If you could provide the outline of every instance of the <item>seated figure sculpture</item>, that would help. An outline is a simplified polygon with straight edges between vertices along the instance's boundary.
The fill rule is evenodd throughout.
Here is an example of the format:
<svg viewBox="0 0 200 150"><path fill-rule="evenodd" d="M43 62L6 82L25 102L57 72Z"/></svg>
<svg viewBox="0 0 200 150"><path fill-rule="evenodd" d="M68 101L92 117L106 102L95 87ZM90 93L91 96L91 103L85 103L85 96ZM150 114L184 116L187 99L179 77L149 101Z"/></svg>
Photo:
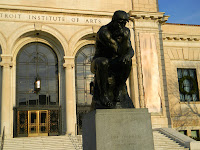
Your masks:
<svg viewBox="0 0 200 150"><path fill-rule="evenodd" d="M131 45L130 36L130 30L126 27L126 24L129 20L129 14L123 11L119 10L114 13L111 22L106 25L102 26L97 33L95 48L96 48L94 57L93 57L91 65L91 73L95 74L94 85L94 90L92 104L93 109L103 109L116 108L116 104L120 104L120 108L135 108L127 92L126 81L129 76L131 70L132 62L132 58L135 54Z"/></svg>

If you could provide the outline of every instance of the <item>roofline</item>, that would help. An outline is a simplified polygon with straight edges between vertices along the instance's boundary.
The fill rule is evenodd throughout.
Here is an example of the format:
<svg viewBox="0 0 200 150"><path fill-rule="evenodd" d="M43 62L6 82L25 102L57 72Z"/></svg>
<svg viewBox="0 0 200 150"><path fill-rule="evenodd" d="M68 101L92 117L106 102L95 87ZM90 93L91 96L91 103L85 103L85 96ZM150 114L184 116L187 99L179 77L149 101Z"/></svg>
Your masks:
<svg viewBox="0 0 200 150"><path fill-rule="evenodd" d="M200 25L188 24L184 24L172 23L166 23L164 24L171 25L178 25L191 26L199 26L200 28Z"/></svg>

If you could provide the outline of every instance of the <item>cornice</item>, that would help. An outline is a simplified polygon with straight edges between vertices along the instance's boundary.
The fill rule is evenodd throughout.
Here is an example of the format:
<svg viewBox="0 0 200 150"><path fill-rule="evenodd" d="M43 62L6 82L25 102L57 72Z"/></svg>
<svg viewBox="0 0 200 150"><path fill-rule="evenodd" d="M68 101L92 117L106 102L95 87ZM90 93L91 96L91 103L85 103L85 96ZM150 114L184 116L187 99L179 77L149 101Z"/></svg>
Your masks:
<svg viewBox="0 0 200 150"><path fill-rule="evenodd" d="M132 21L133 21L137 19L153 20L156 20L161 23L164 23L168 20L169 16L165 16L164 13L165 12L153 12L137 11L131 11L129 12L130 18Z"/></svg>
<svg viewBox="0 0 200 150"><path fill-rule="evenodd" d="M164 41L200 41L200 35L188 35L174 34L167 34L163 33L162 36Z"/></svg>

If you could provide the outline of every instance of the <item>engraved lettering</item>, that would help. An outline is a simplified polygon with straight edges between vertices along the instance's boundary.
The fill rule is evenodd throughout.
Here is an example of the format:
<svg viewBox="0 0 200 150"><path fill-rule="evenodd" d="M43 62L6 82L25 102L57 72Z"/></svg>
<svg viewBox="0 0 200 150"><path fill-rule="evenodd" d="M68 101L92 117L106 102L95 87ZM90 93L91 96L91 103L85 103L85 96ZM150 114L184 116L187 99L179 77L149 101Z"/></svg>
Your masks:
<svg viewBox="0 0 200 150"><path fill-rule="evenodd" d="M42 20L44 20L45 16L41 16Z"/></svg>
<svg viewBox="0 0 200 150"><path fill-rule="evenodd" d="M79 17L71 17L69 21L66 17L69 17L66 15L55 15L41 14L27 13L19 12L21 13L7 12L9 13L0 12L0 19L17 19L23 21L31 20L34 21L40 21L57 22L67 23L69 22L76 23L80 23L85 24L83 23L92 24L100 24L101 22L101 20L96 18L90 18L92 17L86 18L81 16Z"/></svg>
<svg viewBox="0 0 200 150"><path fill-rule="evenodd" d="M53 20L56 21L57 21L57 17L53 17Z"/></svg>
<svg viewBox="0 0 200 150"><path fill-rule="evenodd" d="M31 18L36 20L36 16L31 16L33 17Z"/></svg>
<svg viewBox="0 0 200 150"><path fill-rule="evenodd" d="M58 19L59 22L61 18L61 17L57 17Z"/></svg>
<svg viewBox="0 0 200 150"><path fill-rule="evenodd" d="M72 18L71 21L74 22L75 22L75 18Z"/></svg>
<svg viewBox="0 0 200 150"><path fill-rule="evenodd" d="M5 18L8 18L8 14L5 14Z"/></svg>
<svg viewBox="0 0 200 150"><path fill-rule="evenodd" d="M21 14L18 14L20 20L21 17Z"/></svg>
<svg viewBox="0 0 200 150"><path fill-rule="evenodd" d="M79 18L72 18L72 20L71 18L72 22L79 22Z"/></svg>
<svg viewBox="0 0 200 150"><path fill-rule="evenodd" d="M90 20L86 19L86 23L89 23L89 21Z"/></svg>
<svg viewBox="0 0 200 150"><path fill-rule="evenodd" d="M13 18L15 16L13 14L9 14L9 18Z"/></svg>

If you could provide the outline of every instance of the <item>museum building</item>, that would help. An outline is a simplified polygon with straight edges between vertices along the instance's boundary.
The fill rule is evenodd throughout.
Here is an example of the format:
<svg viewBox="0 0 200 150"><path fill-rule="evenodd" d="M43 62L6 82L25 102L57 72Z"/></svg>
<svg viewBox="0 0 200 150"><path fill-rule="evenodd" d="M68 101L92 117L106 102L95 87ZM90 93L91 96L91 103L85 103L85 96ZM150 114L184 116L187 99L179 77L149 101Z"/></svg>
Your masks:
<svg viewBox="0 0 200 150"><path fill-rule="evenodd" d="M20 0L1 0L0 3L0 75L0 117L1 133L4 131L6 137L10 138L15 137L25 137L47 135L45 136L71 134L76 135L82 133L82 118L84 114L89 112L92 99L92 87L94 76L90 70L91 60L94 54L95 48L95 40L96 34L100 27L110 22L114 11L119 10L124 10L130 14L130 20L127 26L131 32L131 41L135 54L132 60L132 69L127 84L128 90L131 97L136 108L147 108L151 114L152 124L152 128L159 128L164 127L173 128L189 136L199 137L200 127L200 103L199 99L200 65L200 25L178 24L166 23L169 16L165 16L164 12L159 12L158 4L157 0L81 0L72 1L70 0L37 0L32 1Z"/></svg>

